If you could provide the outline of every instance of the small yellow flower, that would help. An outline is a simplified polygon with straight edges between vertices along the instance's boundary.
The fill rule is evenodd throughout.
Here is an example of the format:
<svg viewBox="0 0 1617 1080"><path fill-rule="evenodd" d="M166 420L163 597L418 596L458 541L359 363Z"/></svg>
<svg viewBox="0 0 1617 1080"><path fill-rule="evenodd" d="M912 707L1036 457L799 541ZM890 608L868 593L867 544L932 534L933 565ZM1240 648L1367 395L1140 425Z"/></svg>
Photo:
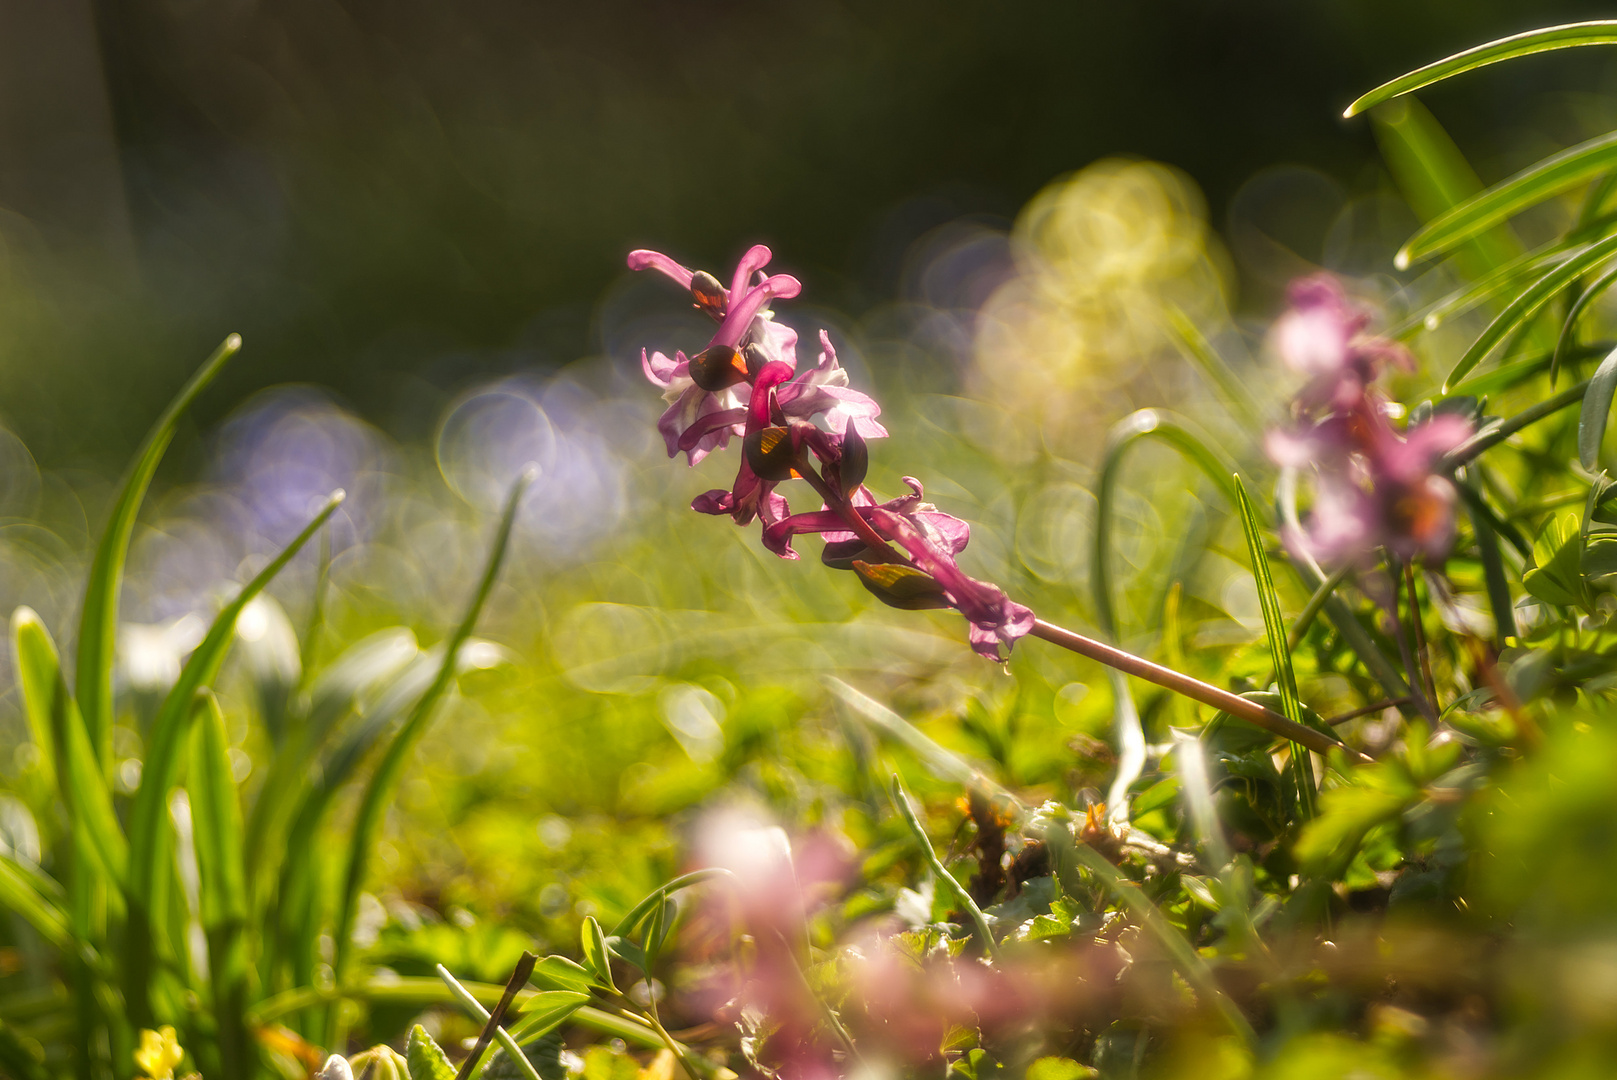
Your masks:
<svg viewBox="0 0 1617 1080"><path fill-rule="evenodd" d="M174 1070L183 1058L184 1051L178 1043L175 1029L171 1026L164 1026L159 1030L141 1029L139 1049L134 1054L135 1062L150 1080L173 1080Z"/></svg>

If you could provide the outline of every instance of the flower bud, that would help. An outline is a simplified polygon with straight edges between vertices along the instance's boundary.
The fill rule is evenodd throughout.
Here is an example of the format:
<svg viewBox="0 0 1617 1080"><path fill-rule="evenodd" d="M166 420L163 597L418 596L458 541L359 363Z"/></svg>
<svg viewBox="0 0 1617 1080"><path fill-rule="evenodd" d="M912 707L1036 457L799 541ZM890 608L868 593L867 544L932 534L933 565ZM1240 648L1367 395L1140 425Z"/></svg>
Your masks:
<svg viewBox="0 0 1617 1080"><path fill-rule="evenodd" d="M862 484L868 472L869 456L867 445L854 423L850 422L841 438L840 457L837 466L837 484L840 491L845 497L850 497Z"/></svg>
<svg viewBox="0 0 1617 1080"><path fill-rule="evenodd" d="M787 427L771 426L750 432L745 438L743 448L746 461L756 475L767 481L779 482L794 477L795 448Z"/></svg>
<svg viewBox="0 0 1617 1080"><path fill-rule="evenodd" d="M887 605L904 610L916 610L952 607L946 596L943 586L932 576L912 566L895 563L870 564L861 560L854 560L852 566L865 588Z"/></svg>
<svg viewBox="0 0 1617 1080"><path fill-rule="evenodd" d="M693 382L701 389L714 394L747 380L746 362L736 350L727 346L716 345L698 354L689 361L688 371Z"/></svg>
<svg viewBox="0 0 1617 1080"><path fill-rule="evenodd" d="M692 274L691 289L695 307L716 319L722 318L726 305L726 295L723 287L717 279L705 271L697 271Z"/></svg>

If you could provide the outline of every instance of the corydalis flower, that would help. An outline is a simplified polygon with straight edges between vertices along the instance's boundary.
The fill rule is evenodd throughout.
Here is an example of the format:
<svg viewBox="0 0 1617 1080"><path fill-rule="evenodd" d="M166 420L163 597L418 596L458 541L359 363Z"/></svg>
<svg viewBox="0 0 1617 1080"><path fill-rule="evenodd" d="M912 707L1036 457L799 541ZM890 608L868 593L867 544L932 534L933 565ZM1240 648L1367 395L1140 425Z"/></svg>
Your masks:
<svg viewBox="0 0 1617 1080"><path fill-rule="evenodd" d="M771 253L760 245L743 257L728 291L714 279L655 252L636 251L628 257L631 269L657 269L691 292L694 306L720 322L706 349L693 356L643 353L643 368L671 404L658 423L672 457L683 450L692 465L736 435L743 439L743 455L731 488L706 491L691 504L698 512L730 516L738 525L761 521L765 546L783 558L796 559L792 536L817 532L826 542L824 561L831 567L854 570L866 588L889 605L909 609L951 607L968 618L972 648L993 660L1034 628L1034 614L995 586L966 576L954 560L970 539L966 524L923 502L920 482L905 478L913 493L880 505L863 483L868 463L867 440L888 435L876 419L881 409L869 396L850 388L828 335L821 330L819 362L811 369L797 370L796 334L773 323L768 302L797 295L800 283L786 275L762 276ZM795 516L777 486L793 478L807 481L823 499L820 511Z"/></svg>
<svg viewBox="0 0 1617 1080"><path fill-rule="evenodd" d="M706 347L692 357L678 351L672 359L661 352L642 352L643 370L650 381L662 388L669 407L657 423L671 458L683 450L693 466L712 450L726 446L731 435L742 435L751 383L763 365L779 361L795 372L797 332L774 321L769 306L775 299L791 299L801 292L801 284L791 275L763 275L772 254L766 246L756 245L738 263L728 290L708 273L688 269L664 254L640 249L629 254L628 265L633 270L656 269L692 293L693 306L719 322ZM822 412L832 430L841 433L852 421L868 439L887 435L875 418L881 410L869 396L847 389L848 380L824 331L819 364L795 377L778 394L787 413L806 419Z"/></svg>
<svg viewBox="0 0 1617 1080"><path fill-rule="evenodd" d="M1464 442L1472 430L1469 420L1450 414L1438 414L1400 434L1389 421L1390 406L1370 385L1388 364L1409 369L1414 362L1402 345L1364 333L1369 316L1351 306L1339 284L1327 275L1318 275L1295 282L1289 290L1293 306L1276 323L1274 335L1279 353L1288 366L1311 377L1295 401L1293 427L1272 431L1265 442L1270 456L1285 468L1315 470L1315 499L1306 532L1287 538L1318 560L1329 562L1362 559L1379 547L1401 558L1442 561L1454 540L1456 492L1451 480L1434 469L1441 458Z"/></svg>

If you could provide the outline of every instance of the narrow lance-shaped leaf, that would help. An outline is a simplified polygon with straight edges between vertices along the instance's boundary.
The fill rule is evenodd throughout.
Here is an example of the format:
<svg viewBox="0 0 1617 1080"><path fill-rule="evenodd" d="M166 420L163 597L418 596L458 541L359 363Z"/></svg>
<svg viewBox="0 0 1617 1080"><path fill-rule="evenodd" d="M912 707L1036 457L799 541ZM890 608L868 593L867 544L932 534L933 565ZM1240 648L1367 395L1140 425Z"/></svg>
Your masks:
<svg viewBox="0 0 1617 1080"><path fill-rule="evenodd" d="M1576 329L1579 322L1590 306L1617 281L1617 266L1609 268L1584 290L1569 309L1552 355L1549 370L1550 385L1553 390L1557 381L1560 369L1567 357L1573 353L1576 345Z"/></svg>
<svg viewBox="0 0 1617 1080"><path fill-rule="evenodd" d="M241 336L232 333L201 366L154 424L126 476L96 550L86 585L77 641L76 684L78 700L98 759L105 768L109 760L113 720L112 685L119 596L127 553L137 512L159 463L177 429L180 418L241 346Z"/></svg>
<svg viewBox="0 0 1617 1080"><path fill-rule="evenodd" d="M56 884L41 873L9 855L0 854L0 907L13 912L31 925L49 945L63 953L72 953L76 946L66 913L61 908L61 900Z"/></svg>
<svg viewBox="0 0 1617 1080"><path fill-rule="evenodd" d="M1556 267L1511 301L1467 350L1446 378L1444 386L1446 393L1524 321L1532 317L1558 292L1584 273L1617 253L1617 233L1588 247Z"/></svg>
<svg viewBox="0 0 1617 1080"><path fill-rule="evenodd" d="M1580 462L1584 468L1592 471L1597 467L1600 448L1603 441L1614 394L1617 389L1617 350L1613 350L1598 366L1583 395L1578 424L1578 445Z"/></svg>
<svg viewBox="0 0 1617 1080"><path fill-rule="evenodd" d="M243 860L243 829L238 792L232 772L225 721L216 697L205 689L197 696L186 785L189 798L198 866L203 928L206 934L221 1066L227 1075L248 1075L251 1071L250 1035L241 1021L247 1004L248 960L245 930L247 899Z"/></svg>
<svg viewBox="0 0 1617 1080"><path fill-rule="evenodd" d="M129 850L115 812L105 772L96 758L86 726L67 688L55 643L35 612L20 606L12 617L13 642L20 683L31 725L44 724L42 737L52 753L60 793L67 808L76 846L95 861L115 887L124 881Z"/></svg>
<svg viewBox="0 0 1617 1080"><path fill-rule="evenodd" d="M585 964L597 983L614 993L618 992L611 971L610 956L602 929L593 916L586 916L581 929L581 946Z"/></svg>
<svg viewBox="0 0 1617 1080"><path fill-rule="evenodd" d="M1244 532L1248 547L1284 716L1296 723L1306 724L1299 696L1278 597L1257 521L1243 483L1237 475L1234 481ZM1292 767L1304 818L1311 818L1314 813L1314 789L1311 763L1306 749L1294 742L1291 746Z"/></svg>
<svg viewBox="0 0 1617 1080"><path fill-rule="evenodd" d="M339 490L300 534L226 605L187 662L151 724L147 753L130 816L130 866L128 896L132 929L128 935L124 969L130 1009L137 1021L145 1021L146 980L152 955L165 956L170 945L161 918L164 887L167 881L171 838L167 824L167 798L180 770L196 693L215 678L232 640L237 617L327 521L344 499Z"/></svg>
<svg viewBox="0 0 1617 1080"><path fill-rule="evenodd" d="M471 635L503 562L521 498L536 473L530 469L519 478L510 492L481 579L466 611L448 641L437 673L393 739L364 792L353 825L345 875L338 901L333 969L340 984L351 949L351 934L360 892L369 867L369 860L387 803L391 800L409 757L431 721L435 708L453 679L460 648Z"/></svg>
<svg viewBox="0 0 1617 1080"><path fill-rule="evenodd" d="M1480 194L1461 203L1420 229L1395 256L1395 266L1404 270L1417 260L1439 254L1538 203L1560 194L1612 168L1617 165L1617 133L1612 133L1588 141L1549 157Z"/></svg>
<svg viewBox="0 0 1617 1080"><path fill-rule="evenodd" d="M1343 111L1344 118L1351 118L1381 103L1453 76L1502 61L1547 51L1583 46L1617 44L1617 21L1597 20L1538 29L1485 43L1424 66L1383 84L1356 99Z"/></svg>

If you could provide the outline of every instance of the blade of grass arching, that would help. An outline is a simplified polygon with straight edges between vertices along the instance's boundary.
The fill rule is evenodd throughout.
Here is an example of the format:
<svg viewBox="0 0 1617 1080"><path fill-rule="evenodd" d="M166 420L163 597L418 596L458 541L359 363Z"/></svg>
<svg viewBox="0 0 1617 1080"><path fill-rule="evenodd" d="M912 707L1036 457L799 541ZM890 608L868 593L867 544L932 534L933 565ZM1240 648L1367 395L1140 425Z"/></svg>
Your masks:
<svg viewBox="0 0 1617 1080"><path fill-rule="evenodd" d="M985 955L992 959L997 956L998 948L983 913L971 895L947 869L933 847L898 776L895 772L891 778L891 797L903 820L921 849L923 856L935 879L938 887L950 893L970 919L975 933L983 947Z"/></svg>
<svg viewBox="0 0 1617 1080"><path fill-rule="evenodd" d="M1432 331L1454 318L1506 294L1515 295L1540 276L1582 250L1583 243L1562 237L1552 244L1544 245L1491 270L1481 277L1435 300L1389 331L1389 336L1407 341L1421 331Z"/></svg>
<svg viewBox="0 0 1617 1080"><path fill-rule="evenodd" d="M1578 441L1579 459L1584 468L1591 471L1596 469L1614 394L1617 389L1617 350L1613 350L1597 367L1582 397L1578 425Z"/></svg>
<svg viewBox="0 0 1617 1080"><path fill-rule="evenodd" d="M1436 119L1414 98L1384 106L1372 114L1373 129L1383 157L1410 206L1422 221L1431 221L1482 190L1483 185L1468 162ZM1496 268L1510 264L1525 253L1522 244L1506 223L1480 233L1455 252L1463 275L1472 280L1480 280Z"/></svg>
<svg viewBox="0 0 1617 1080"><path fill-rule="evenodd" d="M1576 326L1591 304L1608 290L1617 279L1617 265L1608 269L1583 290L1568 310L1552 354L1549 370L1550 388L1554 388L1563 362L1573 351L1576 345Z"/></svg>
<svg viewBox="0 0 1617 1080"><path fill-rule="evenodd" d="M245 1021L248 987L248 944L245 937L247 905L243 860L243 831L238 792L231 768L226 723L216 697L206 689L198 694L185 784L189 796L199 874L202 922L207 944L219 1067L226 1076L247 1076L252 1070L251 1047Z"/></svg>
<svg viewBox="0 0 1617 1080"><path fill-rule="evenodd" d="M715 867L694 871L675 878L649 893L616 924L609 936L622 938L632 934L642 920L654 911L675 892L717 878L734 876L729 870Z"/></svg>
<svg viewBox="0 0 1617 1080"><path fill-rule="evenodd" d="M327 521L344 499L338 490L299 535L222 609L201 643L186 661L176 682L160 706L150 728L141 779L130 814L130 868L127 892L129 923L124 961L125 990L132 1019L148 1028L151 1024L147 978L153 959L172 957L174 950L163 922L172 849L167 806L169 790L176 784L198 690L214 680L228 650L238 616Z"/></svg>
<svg viewBox="0 0 1617 1080"><path fill-rule="evenodd" d="M57 884L39 871L6 854L0 853L0 907L13 912L33 927L47 944L65 954L73 954L76 946L67 914L60 907L65 898Z"/></svg>
<svg viewBox="0 0 1617 1080"><path fill-rule="evenodd" d="M1284 715L1293 722L1306 724L1298 692L1279 601L1256 517L1243 484L1237 475L1234 481L1237 499L1252 566ZM1309 750L1293 742L1290 753L1300 808L1305 820L1315 816L1315 792Z"/></svg>
<svg viewBox="0 0 1617 1080"><path fill-rule="evenodd" d="M1164 310L1167 321L1187 356L1198 365L1223 395L1227 403L1250 430L1256 431L1262 429L1262 415L1250 392L1195 323L1184 311L1175 304L1169 303Z"/></svg>
<svg viewBox="0 0 1617 1080"><path fill-rule="evenodd" d="M68 812L76 850L95 860L106 884L116 889L124 881L128 862L128 847L113 806L112 794L83 720L68 690L55 643L36 613L26 607L18 607L12 618L13 645L20 685L31 725L44 724L44 737L53 757L59 790Z"/></svg>
<svg viewBox="0 0 1617 1080"><path fill-rule="evenodd" d="M137 512L161 459L176 432L180 418L241 346L240 336L232 333L203 364L153 425L125 477L94 556L83 600L77 641L76 692L94 751L103 768L110 766L113 719L112 684L119 598L125 562Z"/></svg>
<svg viewBox="0 0 1617 1080"><path fill-rule="evenodd" d="M1092 559L1091 576L1098 622L1105 634L1114 641L1119 640L1119 628L1112 597L1111 570L1111 524L1118 480L1126 453L1131 446L1145 438L1153 438L1171 445L1200 469L1233 502L1234 494L1230 479L1236 469L1232 460L1188 421L1164 410L1148 408L1136 411L1115 424L1108 433L1100 477L1097 489L1096 531Z"/></svg>
<svg viewBox="0 0 1617 1080"><path fill-rule="evenodd" d="M386 805L390 802L410 756L431 721L435 708L453 679L460 648L471 635L504 560L522 494L535 475L530 469L515 483L508 498L481 579L466 611L448 641L436 675L392 740L364 792L353 824L345 877L339 895L335 931L333 969L340 985L351 953L351 933L360 893L368 870L371 851L377 839Z"/></svg>
<svg viewBox="0 0 1617 1080"><path fill-rule="evenodd" d="M1536 314L1558 292L1584 273L1617 253L1617 234L1613 234L1591 245L1556 267L1511 301L1467 350L1445 379L1444 388L1445 393L1482 360L1517 327Z"/></svg>
<svg viewBox="0 0 1617 1080"><path fill-rule="evenodd" d="M1535 205L1590 180L1617 166L1617 132L1589 140L1549 157L1480 194L1457 205L1419 230L1397 253L1394 265L1405 270L1415 261L1437 255Z"/></svg>
<svg viewBox="0 0 1617 1080"><path fill-rule="evenodd" d="M305 683L312 678L326 621L326 600L329 589L331 560L331 544L329 532L321 535L316 578L312 592L310 613L300 644L301 681Z"/></svg>
<svg viewBox="0 0 1617 1080"><path fill-rule="evenodd" d="M1459 74L1502 61L1552 50L1593 45L1617 44L1617 21L1597 20L1538 29L1485 43L1424 66L1383 84L1363 95L1348 106L1343 113L1345 118L1351 118L1381 103Z"/></svg>

